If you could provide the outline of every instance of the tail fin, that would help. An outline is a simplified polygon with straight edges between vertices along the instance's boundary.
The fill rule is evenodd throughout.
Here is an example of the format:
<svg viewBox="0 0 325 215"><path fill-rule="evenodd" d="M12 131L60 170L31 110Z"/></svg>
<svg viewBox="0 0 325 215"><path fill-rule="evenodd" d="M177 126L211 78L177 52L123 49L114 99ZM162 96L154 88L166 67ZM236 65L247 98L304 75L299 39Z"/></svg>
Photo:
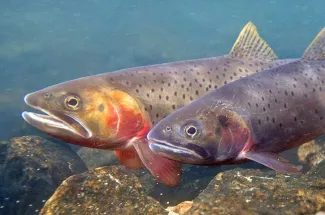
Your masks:
<svg viewBox="0 0 325 215"><path fill-rule="evenodd" d="M253 60L257 60L270 61L277 60L277 56L268 44L262 39L258 33L256 26L251 22L248 22L244 28L243 28L229 54L230 57L242 58L244 59Z"/></svg>
<svg viewBox="0 0 325 215"><path fill-rule="evenodd" d="M325 28L323 28L318 34L307 48L303 56L303 59L312 60L324 60L325 58Z"/></svg>

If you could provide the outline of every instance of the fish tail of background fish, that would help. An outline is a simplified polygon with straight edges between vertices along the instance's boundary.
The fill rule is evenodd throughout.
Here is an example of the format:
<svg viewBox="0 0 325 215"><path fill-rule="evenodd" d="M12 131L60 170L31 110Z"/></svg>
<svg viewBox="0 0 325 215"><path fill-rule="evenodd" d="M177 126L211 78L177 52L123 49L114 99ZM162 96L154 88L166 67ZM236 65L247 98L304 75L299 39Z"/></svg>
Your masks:
<svg viewBox="0 0 325 215"><path fill-rule="evenodd" d="M145 141L139 140L135 140L133 144L144 165L158 181L168 186L176 186L180 183L181 179L181 165L179 162L171 160L161 155L153 153L150 149L146 139ZM247 60L258 60L266 62L275 61L277 57L273 50L267 44L259 35L255 25L250 21L242 30L239 35L228 56L227 57L240 59ZM237 71L229 71L231 74Z"/></svg>

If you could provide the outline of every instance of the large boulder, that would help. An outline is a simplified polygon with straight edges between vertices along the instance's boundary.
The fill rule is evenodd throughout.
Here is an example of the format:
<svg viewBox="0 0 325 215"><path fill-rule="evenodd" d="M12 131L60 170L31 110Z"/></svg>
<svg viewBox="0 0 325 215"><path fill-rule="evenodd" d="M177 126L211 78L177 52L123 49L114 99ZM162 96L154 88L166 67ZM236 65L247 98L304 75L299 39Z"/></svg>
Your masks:
<svg viewBox="0 0 325 215"><path fill-rule="evenodd" d="M9 141L0 141L0 195L1 199L0 206L0 214L34 214L40 210L46 201L54 192L64 179L72 175L86 171L87 169L83 161L68 146L53 143L37 136L23 136L25 137L14 138Z"/></svg>

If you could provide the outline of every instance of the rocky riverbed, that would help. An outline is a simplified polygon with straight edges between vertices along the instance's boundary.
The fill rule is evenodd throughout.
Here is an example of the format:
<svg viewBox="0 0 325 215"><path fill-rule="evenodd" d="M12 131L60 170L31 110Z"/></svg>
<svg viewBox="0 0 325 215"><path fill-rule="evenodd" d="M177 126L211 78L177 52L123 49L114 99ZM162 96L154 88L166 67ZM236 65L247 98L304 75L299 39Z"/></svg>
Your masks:
<svg viewBox="0 0 325 215"><path fill-rule="evenodd" d="M0 183L1 193L0 214L127 214L279 214L314 214L325 211L325 172L324 145L315 142L306 144L298 149L299 159L304 166L305 174L296 176L276 173L253 163L239 166L210 167L192 166L188 165L183 168L183 173L182 185L177 188L169 188L157 183L154 179L146 170L136 171L131 171L117 164L115 159L110 151L93 151L89 149L80 149L76 152L70 149L69 145L53 143L42 138L34 136L27 136L6 141L0 142Z"/></svg>

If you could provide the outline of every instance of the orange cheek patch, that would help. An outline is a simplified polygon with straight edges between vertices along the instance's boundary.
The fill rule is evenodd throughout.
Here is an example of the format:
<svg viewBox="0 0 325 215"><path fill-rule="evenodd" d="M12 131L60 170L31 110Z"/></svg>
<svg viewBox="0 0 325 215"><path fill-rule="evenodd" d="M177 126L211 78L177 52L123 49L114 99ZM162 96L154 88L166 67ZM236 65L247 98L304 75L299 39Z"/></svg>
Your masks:
<svg viewBox="0 0 325 215"><path fill-rule="evenodd" d="M115 130L118 126L119 118L118 114L113 106L114 105L110 102L106 102L106 109L104 118L105 120L106 128L110 130L113 129Z"/></svg>
<svg viewBox="0 0 325 215"><path fill-rule="evenodd" d="M117 106L115 106L118 111L119 117L119 123L117 135L120 137L128 138L132 138L136 136L143 126L144 122L144 117L139 106L137 102L133 97L126 93L122 91L116 90L109 92L109 96L113 99L113 103Z"/></svg>

